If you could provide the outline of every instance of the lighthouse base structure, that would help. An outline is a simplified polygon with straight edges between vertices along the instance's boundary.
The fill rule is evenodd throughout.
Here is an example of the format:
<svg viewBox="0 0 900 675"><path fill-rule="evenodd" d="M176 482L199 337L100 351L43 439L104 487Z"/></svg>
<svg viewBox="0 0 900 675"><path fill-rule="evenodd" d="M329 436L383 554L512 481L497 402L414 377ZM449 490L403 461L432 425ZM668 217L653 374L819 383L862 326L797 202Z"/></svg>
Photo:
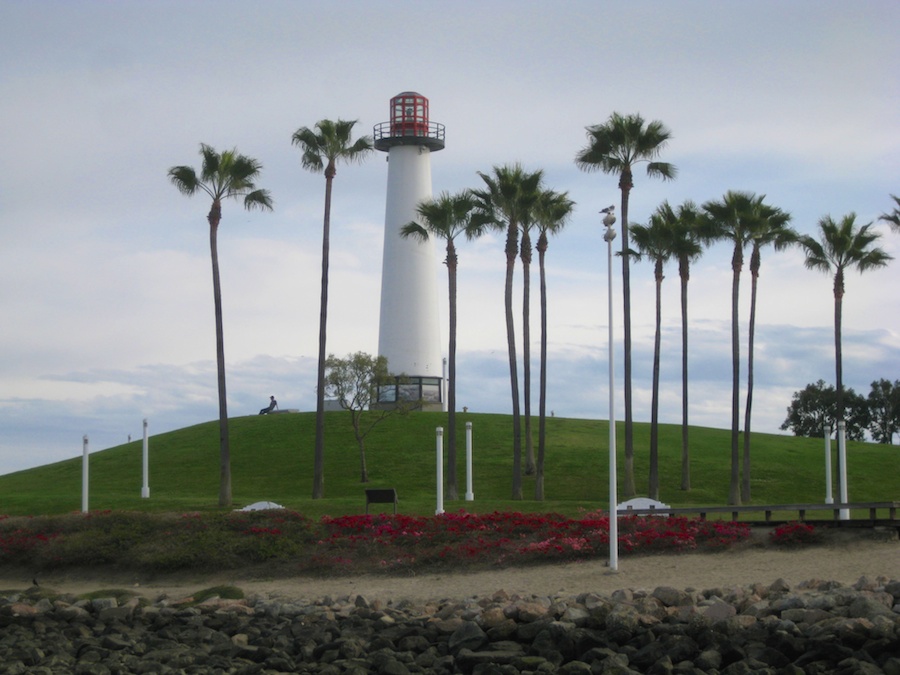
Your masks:
<svg viewBox="0 0 900 675"><path fill-rule="evenodd" d="M408 223L420 220L416 209L419 203L432 198L431 185L430 150L425 145L394 145L389 151L387 196L383 255L379 342L378 354L386 358L389 371L398 377L396 383L379 390L379 405L388 406L403 402L420 402L422 410L442 410L442 358L440 346L439 315L435 245L432 237L426 241L413 237L403 238L400 231Z"/></svg>

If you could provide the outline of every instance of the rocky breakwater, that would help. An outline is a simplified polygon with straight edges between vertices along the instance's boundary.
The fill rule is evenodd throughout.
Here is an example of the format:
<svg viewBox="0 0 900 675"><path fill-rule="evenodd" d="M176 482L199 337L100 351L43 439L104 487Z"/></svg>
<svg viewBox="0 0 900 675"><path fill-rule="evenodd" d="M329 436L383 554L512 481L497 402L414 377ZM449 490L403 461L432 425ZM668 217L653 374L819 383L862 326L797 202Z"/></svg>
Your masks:
<svg viewBox="0 0 900 675"><path fill-rule="evenodd" d="M607 595L584 593L576 596L522 597L499 591L488 597L418 603L385 601L357 596L303 600L258 596L240 600L209 599L199 604L164 598L151 601L120 592L103 598L81 599L36 588L0 598L0 673L282 673L359 674L454 673L495 674L560 673L569 675L650 673L655 674L831 673L900 675L900 580L862 578L852 586L812 580L793 587L785 581L734 588L623 590Z"/></svg>

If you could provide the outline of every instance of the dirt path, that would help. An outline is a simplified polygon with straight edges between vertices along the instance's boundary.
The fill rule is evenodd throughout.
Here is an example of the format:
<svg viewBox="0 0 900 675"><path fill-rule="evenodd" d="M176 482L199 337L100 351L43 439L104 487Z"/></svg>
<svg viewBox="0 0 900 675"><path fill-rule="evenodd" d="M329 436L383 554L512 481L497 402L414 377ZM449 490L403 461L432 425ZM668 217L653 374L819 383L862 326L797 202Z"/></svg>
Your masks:
<svg viewBox="0 0 900 675"><path fill-rule="evenodd" d="M395 600L423 600L491 595L500 589L522 595L573 595L588 591L606 594L618 589L652 589L658 586L703 589L744 585L758 582L768 584L780 578L795 584L810 579L832 580L851 585L862 576L900 579L900 546L895 533L891 538L879 540L847 533L823 545L795 550L754 548L716 553L698 553L629 557L620 557L618 572L611 572L604 561L588 561L466 573L445 573L403 577L372 575L326 579L302 577L265 577L260 569L207 575L196 573L154 578L131 575L92 574L88 572L55 574L40 577L39 584L56 590L78 594L105 588L129 588L151 599L164 592L170 597L183 597L202 589L221 584L236 585L248 593L288 599L311 599L361 594L370 599ZM32 584L32 578L22 573L12 574L0 572L0 589L22 589Z"/></svg>

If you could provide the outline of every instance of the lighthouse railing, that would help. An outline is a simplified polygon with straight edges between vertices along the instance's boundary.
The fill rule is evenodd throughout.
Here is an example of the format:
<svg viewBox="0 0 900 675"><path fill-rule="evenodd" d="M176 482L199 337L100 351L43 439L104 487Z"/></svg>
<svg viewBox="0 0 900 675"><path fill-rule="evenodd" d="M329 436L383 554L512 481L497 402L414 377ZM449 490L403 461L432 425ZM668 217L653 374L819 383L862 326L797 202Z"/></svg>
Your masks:
<svg viewBox="0 0 900 675"><path fill-rule="evenodd" d="M424 123L419 121L407 124L395 122L383 122L374 126L374 141L382 139L400 137L417 137L433 139L441 141L445 141L445 126L439 123L433 122Z"/></svg>

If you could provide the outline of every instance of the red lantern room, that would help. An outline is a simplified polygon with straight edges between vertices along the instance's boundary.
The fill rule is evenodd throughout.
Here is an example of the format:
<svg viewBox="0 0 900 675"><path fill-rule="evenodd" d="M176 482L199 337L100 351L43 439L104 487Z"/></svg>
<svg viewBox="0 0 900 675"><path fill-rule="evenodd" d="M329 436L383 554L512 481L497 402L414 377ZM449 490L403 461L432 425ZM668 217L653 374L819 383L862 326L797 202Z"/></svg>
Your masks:
<svg viewBox="0 0 900 675"><path fill-rule="evenodd" d="M391 98L391 135L426 135L428 128L428 99L415 92L405 92Z"/></svg>
<svg viewBox="0 0 900 675"><path fill-rule="evenodd" d="M374 129L375 148L386 151L397 145L418 145L425 146L434 151L444 149L444 125L429 122L429 100L417 92L406 91L395 96L390 100L391 116L390 122L377 124Z"/></svg>

